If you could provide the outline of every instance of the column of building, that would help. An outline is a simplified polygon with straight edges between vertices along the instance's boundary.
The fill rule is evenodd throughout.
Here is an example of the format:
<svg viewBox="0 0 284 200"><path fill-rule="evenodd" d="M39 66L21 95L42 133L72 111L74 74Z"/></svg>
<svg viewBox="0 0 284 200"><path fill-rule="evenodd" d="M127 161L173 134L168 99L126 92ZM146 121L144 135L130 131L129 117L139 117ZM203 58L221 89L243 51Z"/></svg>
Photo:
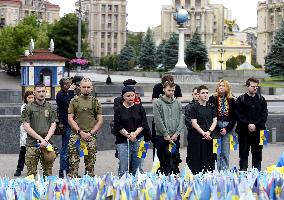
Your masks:
<svg viewBox="0 0 284 200"><path fill-rule="evenodd" d="M122 5L120 3L118 6L118 27L117 42L117 50L119 54L119 51L123 48L121 44L121 36L122 38L121 33L121 29L120 31L121 24L121 20L122 16L121 18L122 9Z"/></svg>

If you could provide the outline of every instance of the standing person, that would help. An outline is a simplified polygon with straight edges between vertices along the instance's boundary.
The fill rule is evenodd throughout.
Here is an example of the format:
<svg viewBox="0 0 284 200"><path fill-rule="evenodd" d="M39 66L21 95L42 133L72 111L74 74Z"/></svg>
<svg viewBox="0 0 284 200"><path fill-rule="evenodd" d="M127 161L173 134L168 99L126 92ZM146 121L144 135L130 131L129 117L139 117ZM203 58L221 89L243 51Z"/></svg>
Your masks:
<svg viewBox="0 0 284 200"><path fill-rule="evenodd" d="M26 141L26 150L25 163L27 167L27 175L36 175L38 162L40 160L43 170L43 175L48 176L52 175L52 170L53 164L55 159L49 159L48 161L44 155L45 147L49 144L56 127L56 111L54 107L50 103L45 100L46 96L46 88L43 83L39 83L34 86L34 93L35 101L31 103L27 104L25 109L22 113L21 120L23 123L24 130L28 133ZM35 147L39 143L41 148Z"/></svg>
<svg viewBox="0 0 284 200"><path fill-rule="evenodd" d="M164 86L165 82L170 82L174 83L174 79L173 76L169 75L167 75L163 77L162 76L161 83L155 84L153 88L152 96L152 100L154 103L154 100L159 98L160 96L165 94L163 84ZM154 120L153 118L152 125L152 134L153 152L153 159L154 161L155 151L155 139L156 133ZM181 100L182 96L182 94L181 89L179 85L175 84L175 88L174 92L173 97L179 99L177 100Z"/></svg>
<svg viewBox="0 0 284 200"><path fill-rule="evenodd" d="M198 87L194 87L192 91L192 97L193 97L192 101L188 103L185 107L185 124L187 128L188 133L187 137L188 145L189 143L189 139L191 134L192 128L191 117L190 119L191 107L196 103L198 103L199 97L199 95L197 91ZM189 145L187 147L187 153L186 162L189 167L189 154L191 153L190 150L191 149Z"/></svg>
<svg viewBox="0 0 284 200"><path fill-rule="evenodd" d="M252 167L256 167L259 171L261 170L262 152L262 147L263 146L259 145L260 139L260 130L266 129L265 124L267 120L268 113L267 106L267 102L263 96L257 93L258 88L259 80L253 78L249 78L246 82L247 92L237 98L236 105L236 110L237 124L236 131L238 135L239 144L240 170L247 170L248 166L248 156L251 147L252 161Z"/></svg>
<svg viewBox="0 0 284 200"><path fill-rule="evenodd" d="M78 177L78 171L80 160L78 149L77 145L79 140L81 144L84 143L87 145L88 155L84 156L85 169L86 173L90 176L95 176L94 170L94 166L96 159L96 139L97 131L101 128L103 123L103 119L101 105L95 97L91 96L91 94L93 87L91 80L88 78L83 78L80 83L80 88L81 96L75 96L71 101L69 105L68 114L68 121L73 131L72 131L68 147L69 151L69 170L68 177Z"/></svg>
<svg viewBox="0 0 284 200"><path fill-rule="evenodd" d="M135 90L135 86L138 83L134 80L132 79L128 79L123 82L124 87L129 86L130 86L134 87ZM120 97L116 97L114 100L114 109L120 106L121 104L122 106L123 100L124 100L122 96L118 96ZM139 95L140 94L135 93L134 104L141 104L141 99Z"/></svg>
<svg viewBox="0 0 284 200"><path fill-rule="evenodd" d="M236 122L235 115L235 100L232 94L231 88L229 82L226 80L220 80L217 85L216 89L216 93L209 98L209 102L213 104L216 108L217 112L217 122L216 131L221 139L221 153L217 155L217 164L218 170L225 170L229 168L229 164L230 142L230 135L234 126Z"/></svg>
<svg viewBox="0 0 284 200"><path fill-rule="evenodd" d="M119 161L119 165L118 174L121 177L126 171L134 175L139 167L141 172L142 169L140 164L141 160L138 156L138 151L140 142L144 140L144 136L150 131L148 125L145 111L142 105L134 103L135 95L135 91L134 87L130 86L125 86L122 91L122 95L123 101L122 105L115 109L114 118L114 132L116 136L116 143Z"/></svg>
<svg viewBox="0 0 284 200"><path fill-rule="evenodd" d="M199 101L191 107L191 111L190 115L193 129L192 129L191 133L188 138L190 151L189 158L189 167L193 174L197 174L203 170L206 171L214 169L214 162L212 134L215 129L217 123L216 110L214 106L208 102L208 89L204 84L198 87L197 91L199 94Z"/></svg>
<svg viewBox="0 0 284 200"><path fill-rule="evenodd" d="M57 111L59 123L63 125L62 144L62 145L60 153L60 164L59 177L62 178L64 177L64 170L67 174L69 170L69 162L68 145L71 133L71 128L69 124L68 123L68 110L69 104L71 100L74 96L74 90L76 86L75 83L71 85L71 81L67 78L62 78L59 82L61 89L56 95Z"/></svg>
<svg viewBox="0 0 284 200"><path fill-rule="evenodd" d="M166 175L173 173L178 174L179 170L178 166L181 161L179 152L180 142L179 143L180 138L180 134L183 134L184 130L183 129L184 122L181 103L174 97L175 86L174 82L166 81L163 86L164 95L160 95L159 99L154 101L153 110L154 119L156 131L156 136L155 143L157 151L157 155L159 159L160 163L160 172ZM169 144L174 142L176 148L173 154L169 151Z"/></svg>
<svg viewBox="0 0 284 200"><path fill-rule="evenodd" d="M25 144L26 145L27 132L24 129L23 124L21 124L20 129L20 149L18 161L16 172L15 171L14 176L20 176L22 171L23 171L25 160L26 148ZM26 91L24 95L24 103L21 107L21 114L22 114L27 104L33 102L34 100L34 96L33 91Z"/></svg>

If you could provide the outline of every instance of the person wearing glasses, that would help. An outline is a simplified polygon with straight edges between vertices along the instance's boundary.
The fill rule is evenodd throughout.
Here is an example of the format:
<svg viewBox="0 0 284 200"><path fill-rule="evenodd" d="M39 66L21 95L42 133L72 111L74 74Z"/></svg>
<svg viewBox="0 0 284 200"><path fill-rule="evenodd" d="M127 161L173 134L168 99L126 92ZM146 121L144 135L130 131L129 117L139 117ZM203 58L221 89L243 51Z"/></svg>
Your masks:
<svg viewBox="0 0 284 200"><path fill-rule="evenodd" d="M236 112L237 122L236 133L238 134L239 146L239 159L240 170L245 171L248 167L248 158L250 149L251 149L252 159L252 167L256 168L260 171L261 170L262 152L262 145L259 145L260 139L260 130L265 130L265 124L267 120L268 112L267 107L267 103L265 99L262 95L257 93L258 89L259 80L253 78L249 78L246 82L247 92L238 97L236 101Z"/></svg>

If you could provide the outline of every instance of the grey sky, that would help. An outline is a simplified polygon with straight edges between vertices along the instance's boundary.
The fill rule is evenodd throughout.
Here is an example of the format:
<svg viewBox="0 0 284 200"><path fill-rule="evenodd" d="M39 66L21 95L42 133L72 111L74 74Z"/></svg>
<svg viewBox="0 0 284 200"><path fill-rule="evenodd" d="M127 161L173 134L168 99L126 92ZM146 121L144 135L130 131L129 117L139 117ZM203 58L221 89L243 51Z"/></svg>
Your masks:
<svg viewBox="0 0 284 200"><path fill-rule="evenodd" d="M146 31L148 26L152 27L156 26L160 24L161 12L161 5L170 5L173 0L128 0L128 4L127 9L128 15L127 19L128 23L128 29L132 31ZM224 4L228 8L232 10L232 18L237 20L237 24L239 24L240 28L243 29L248 27L257 25L257 2L261 0L210 0L211 3L215 3ZM66 13L73 12L75 9L75 4L74 6L76 0L48 0L51 2L60 5L61 9L60 15L62 16Z"/></svg>

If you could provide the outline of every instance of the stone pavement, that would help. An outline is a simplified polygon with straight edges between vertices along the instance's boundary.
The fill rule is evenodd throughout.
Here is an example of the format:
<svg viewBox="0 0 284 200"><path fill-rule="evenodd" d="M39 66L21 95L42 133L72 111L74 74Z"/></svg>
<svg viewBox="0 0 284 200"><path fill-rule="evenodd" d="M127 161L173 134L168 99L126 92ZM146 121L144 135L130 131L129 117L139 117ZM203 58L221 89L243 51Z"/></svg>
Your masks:
<svg viewBox="0 0 284 200"><path fill-rule="evenodd" d="M118 164L118 160L114 156L114 150L110 150L108 151L98 151L97 156L97 160L95 166L95 171L97 175L102 175L107 172L111 172L117 175ZM284 150L284 143L277 143L275 144L271 144L264 146L263 155L262 169L264 170L266 167L276 163ZM12 178L15 171L17 162L18 156L17 154L0 154L0 177L7 176ZM152 149L150 149L145 160L144 165L144 171L150 171L152 166ZM232 151L230 156L230 167L237 166L238 168L238 151ZM182 169L185 165L186 152L186 148L181 148L181 157L183 161L180 166ZM58 175L59 163L59 156L56 160L53 170L54 175ZM81 158L79 173L82 174L84 173L84 166L83 161ZM26 174L26 166L22 175L23 178ZM250 168L251 166L251 156L250 158ZM41 175L42 173L41 169L40 171ZM39 167L40 169L40 164Z"/></svg>

